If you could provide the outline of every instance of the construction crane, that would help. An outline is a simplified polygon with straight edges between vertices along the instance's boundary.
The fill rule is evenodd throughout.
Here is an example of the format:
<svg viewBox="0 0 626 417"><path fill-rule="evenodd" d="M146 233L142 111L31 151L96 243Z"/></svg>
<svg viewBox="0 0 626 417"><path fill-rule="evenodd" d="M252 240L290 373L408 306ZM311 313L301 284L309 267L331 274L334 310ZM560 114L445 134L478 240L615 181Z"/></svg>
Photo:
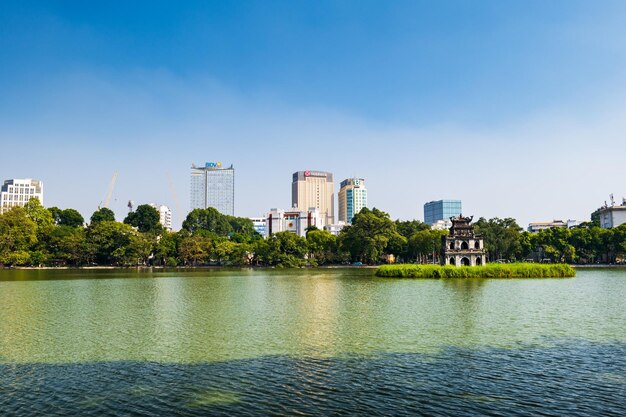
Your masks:
<svg viewBox="0 0 626 417"><path fill-rule="evenodd" d="M118 175L118 171L115 171L111 179L108 189L106 197L104 201L103 208L108 208L111 199L115 186Z"/></svg>

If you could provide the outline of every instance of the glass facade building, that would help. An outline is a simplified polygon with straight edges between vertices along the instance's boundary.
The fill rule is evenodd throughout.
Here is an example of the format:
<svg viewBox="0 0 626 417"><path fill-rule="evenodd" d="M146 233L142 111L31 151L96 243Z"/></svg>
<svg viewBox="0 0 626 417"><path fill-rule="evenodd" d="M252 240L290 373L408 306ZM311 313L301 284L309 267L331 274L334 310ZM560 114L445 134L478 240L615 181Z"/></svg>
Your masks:
<svg viewBox="0 0 626 417"><path fill-rule="evenodd" d="M204 167L200 167L192 166L191 171L190 209L213 207L223 214L227 215L234 216L234 180L235 176L234 169L232 165L228 168L223 168L221 162L215 163L206 163Z"/></svg>
<svg viewBox="0 0 626 417"><path fill-rule="evenodd" d="M457 217L461 215L462 211L462 202L459 200L439 200L437 201L432 201L424 204L424 223L431 225L440 220L448 220L452 217Z"/></svg>
<svg viewBox="0 0 626 417"><path fill-rule="evenodd" d="M361 178L350 178L341 182L338 197L338 209L339 213L338 220L351 224L354 215L360 212L362 208L367 207L367 190L365 187L365 180Z"/></svg>

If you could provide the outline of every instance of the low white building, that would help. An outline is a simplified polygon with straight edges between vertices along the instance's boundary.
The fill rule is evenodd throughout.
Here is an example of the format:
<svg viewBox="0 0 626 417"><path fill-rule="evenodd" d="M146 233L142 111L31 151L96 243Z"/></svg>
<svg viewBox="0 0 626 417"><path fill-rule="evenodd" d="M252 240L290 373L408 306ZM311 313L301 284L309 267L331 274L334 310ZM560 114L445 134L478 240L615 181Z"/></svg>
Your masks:
<svg viewBox="0 0 626 417"><path fill-rule="evenodd" d="M324 224L324 220L318 208L310 208L306 210L293 209L289 210L273 209L269 210L266 216L266 220L267 230L266 234L268 237L275 233L287 231L297 234L298 236L305 237L307 229L313 226L322 229Z"/></svg>
<svg viewBox="0 0 626 417"><path fill-rule="evenodd" d="M598 210L598 212L600 223L600 227L607 229L617 227L622 224L626 223L626 200L620 205L606 206Z"/></svg>
<svg viewBox="0 0 626 417"><path fill-rule="evenodd" d="M336 236L338 236L343 229L349 224L343 221L339 221L338 223L325 226L325 230Z"/></svg>
<svg viewBox="0 0 626 417"><path fill-rule="evenodd" d="M43 181L32 179L11 179L5 180L0 190L0 215L14 207L22 207L32 198L37 198L43 206Z"/></svg>
<svg viewBox="0 0 626 417"><path fill-rule="evenodd" d="M267 219L264 217L253 217L249 219L252 221L254 229L258 233L263 237L267 237Z"/></svg>
<svg viewBox="0 0 626 417"><path fill-rule="evenodd" d="M561 220L554 220L549 222L531 222L528 226L527 231L532 233L536 233L540 231L555 228L567 228L567 223Z"/></svg>
<svg viewBox="0 0 626 417"><path fill-rule="evenodd" d="M559 220L554 220L550 222L535 222L529 223L527 230L532 233L536 233L542 230L550 229L555 228L566 228L570 229L579 225L583 222L581 221L569 219L567 221Z"/></svg>
<svg viewBox="0 0 626 417"><path fill-rule="evenodd" d="M156 209L159 213L159 222L166 230L171 231L172 229L172 211L167 206L163 205L158 205L153 203L149 205Z"/></svg>
<svg viewBox="0 0 626 417"><path fill-rule="evenodd" d="M452 223L451 220L438 220L433 223L432 222L431 229L434 230L448 230L452 227Z"/></svg>

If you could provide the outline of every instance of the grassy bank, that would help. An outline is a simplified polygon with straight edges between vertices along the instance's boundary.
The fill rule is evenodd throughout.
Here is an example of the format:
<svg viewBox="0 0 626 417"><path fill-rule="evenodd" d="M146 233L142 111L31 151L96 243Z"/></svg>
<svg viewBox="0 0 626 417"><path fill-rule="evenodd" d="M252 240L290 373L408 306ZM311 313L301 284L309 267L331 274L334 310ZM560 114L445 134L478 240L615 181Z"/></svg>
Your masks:
<svg viewBox="0 0 626 417"><path fill-rule="evenodd" d="M431 265L399 264L397 265L384 265L377 269L376 275L380 277L405 278L562 278L575 276L575 270L570 266L566 264L544 264L522 263L514 263L510 264L489 264L485 266L467 267L462 267Z"/></svg>

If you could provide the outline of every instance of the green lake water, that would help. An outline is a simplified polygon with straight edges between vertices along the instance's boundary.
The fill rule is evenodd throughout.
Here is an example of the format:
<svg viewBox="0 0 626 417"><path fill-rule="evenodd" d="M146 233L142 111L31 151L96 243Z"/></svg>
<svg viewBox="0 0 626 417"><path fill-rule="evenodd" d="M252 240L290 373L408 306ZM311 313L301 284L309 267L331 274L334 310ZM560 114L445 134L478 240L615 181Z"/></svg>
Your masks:
<svg viewBox="0 0 626 417"><path fill-rule="evenodd" d="M425 280L376 278L372 269L317 269L313 270L0 270L0 374L0 414L36 414L41 410L87 414L152 414L237 413L246 409L254 414L279 413L354 412L361 409L384 414L408 411L461 416L463 411L490 412L511 404L524 413L544 411L542 403L523 406L490 399L503 397L516 402L534 384L587 381L592 378L596 385L575 387L578 392L586 390L603 394L596 399L588 395L583 412L620 413L625 406L622 393L626 395L626 269L582 269L573 279L471 279ZM436 408L443 388L424 385L434 383L436 375L453 374L446 379L464 387L459 393L450 393L449 408ZM24 400L22 390L27 383L58 394ZM134 375L126 388L121 389L119 378L108 380L110 374ZM471 379L483 372L485 381L501 380L500 384L474 389L484 381ZM169 395L158 387L185 385L182 393ZM250 386L272 386L278 377L282 382L265 394ZM131 398L143 406L117 413ZM281 397L275 392L287 389L293 383L300 384L292 394ZM328 381L315 389L315 378L329 374ZM372 395L359 400L356 389L369 389ZM350 395L355 402L348 406L341 405ZM82 375L91 375L89 380L77 385ZM420 397L420 403L401 403ZM517 388L520 377L525 383Z"/></svg>

